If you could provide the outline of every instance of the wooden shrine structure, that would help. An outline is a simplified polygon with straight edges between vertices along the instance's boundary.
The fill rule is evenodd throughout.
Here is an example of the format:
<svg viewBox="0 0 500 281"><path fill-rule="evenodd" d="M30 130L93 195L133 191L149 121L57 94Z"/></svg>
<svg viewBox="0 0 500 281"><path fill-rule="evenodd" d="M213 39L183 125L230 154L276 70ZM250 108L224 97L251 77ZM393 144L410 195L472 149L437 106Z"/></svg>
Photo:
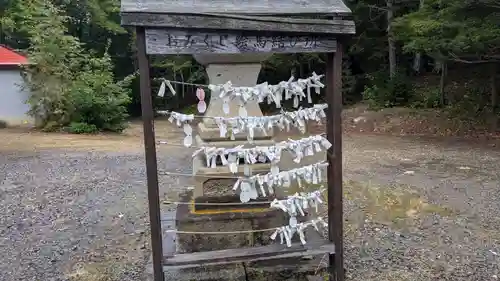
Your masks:
<svg viewBox="0 0 500 281"><path fill-rule="evenodd" d="M342 100L342 68L343 44L347 38L356 32L350 11L342 0L121 0L121 10L122 26L135 28L139 69L147 180L153 261L154 281L164 281L164 273L170 266L188 268L203 265L217 265L289 258L306 255L329 254L329 280L344 281L343 251L342 135L341 122ZM242 84L256 83L261 61L274 53L326 53L327 60L326 83L326 96L328 104L327 123L327 137L332 145L327 154L328 168L327 176L328 188L328 241L309 243L305 246L298 244L291 247L272 244L254 247L183 253L164 254L166 247L175 249L175 245L167 245L162 234L157 161L149 59L149 55L173 55L184 54L193 55L198 61L206 66L212 85L223 79ZM206 123L197 128L200 136L197 143L218 142L211 137L210 124ZM195 206L203 195L203 187L195 188ZM250 116L255 109L255 115L261 115L260 109L254 105L254 109L248 109ZM215 102L212 97L207 113L215 110L211 104ZM261 141L269 140L263 137Z"/></svg>

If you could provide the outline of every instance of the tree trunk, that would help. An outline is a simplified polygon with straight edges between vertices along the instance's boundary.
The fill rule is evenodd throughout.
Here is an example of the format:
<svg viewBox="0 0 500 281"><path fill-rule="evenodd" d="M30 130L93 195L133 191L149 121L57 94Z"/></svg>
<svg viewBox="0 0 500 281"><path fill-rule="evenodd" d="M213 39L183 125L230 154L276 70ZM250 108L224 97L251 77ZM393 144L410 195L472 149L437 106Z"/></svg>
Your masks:
<svg viewBox="0 0 500 281"><path fill-rule="evenodd" d="M496 82L497 68L497 67L496 63L491 63L490 70L490 74L491 94L491 104L493 109L496 109L498 106L498 94Z"/></svg>
<svg viewBox="0 0 500 281"><path fill-rule="evenodd" d="M176 95L172 97L175 101L175 107L172 109L179 109L180 106L179 91L180 93L179 88L180 85L176 83L175 85L174 83L174 88L176 93L177 93ZM177 74L175 70L173 72L173 79L176 80L177 80Z"/></svg>
<svg viewBox="0 0 500 281"><path fill-rule="evenodd" d="M186 106L185 95L186 86L187 85L183 84L181 86L181 93L182 107L184 107ZM181 70L180 73L180 75L182 83L185 83L184 74L183 75L183 70Z"/></svg>
<svg viewBox="0 0 500 281"><path fill-rule="evenodd" d="M418 52L419 53L416 53L414 58L413 65L412 69L413 67L414 72L419 73L420 73L422 66L421 68L422 57L422 53Z"/></svg>
<svg viewBox="0 0 500 281"><path fill-rule="evenodd" d="M498 94L496 81L497 69L497 65L494 61L490 66L490 75L491 93L492 115L491 126L491 130L492 132L496 132L498 128L498 117L497 113L498 103Z"/></svg>
<svg viewBox="0 0 500 281"><path fill-rule="evenodd" d="M396 50L393 33L392 28L392 22L394 17L393 4L393 0L388 0L386 1L387 7L387 24L388 44L389 66L389 72L391 80L396 74L397 69L396 54Z"/></svg>
<svg viewBox="0 0 500 281"><path fill-rule="evenodd" d="M416 52L413 63L413 67L414 71L418 73L421 71L422 63L422 54L423 53L419 52L417 54ZM425 0L420 0L420 3L419 10L421 10L423 9Z"/></svg>
<svg viewBox="0 0 500 281"><path fill-rule="evenodd" d="M445 106L446 101L445 92L446 81L447 71L447 64L445 60L439 62L441 70L440 89L439 87L440 99L440 104L441 106Z"/></svg>
<svg viewBox="0 0 500 281"><path fill-rule="evenodd" d="M298 76L299 74L298 78L303 78L304 74L303 64L300 59L300 57L298 57L299 61L298 70Z"/></svg>
<svg viewBox="0 0 500 281"><path fill-rule="evenodd" d="M292 76L296 78L297 78L297 71L296 62L296 58L295 56L293 57L294 61L292 64L292 67L290 69L290 75L292 78Z"/></svg>

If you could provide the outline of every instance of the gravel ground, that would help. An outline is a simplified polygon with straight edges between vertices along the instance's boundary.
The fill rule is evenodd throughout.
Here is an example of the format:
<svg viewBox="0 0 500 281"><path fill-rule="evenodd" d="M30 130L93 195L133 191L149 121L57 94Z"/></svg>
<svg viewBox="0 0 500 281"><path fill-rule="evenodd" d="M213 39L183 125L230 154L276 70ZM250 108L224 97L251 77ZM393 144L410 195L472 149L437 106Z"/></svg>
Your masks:
<svg viewBox="0 0 500 281"><path fill-rule="evenodd" d="M438 207L435 211L404 219L402 223L367 216L368 208L356 199L346 200L347 233L346 244L346 264L350 280L413 280L465 280L470 281L497 280L500 275L500 200L499 179L500 153L497 149L460 143L439 143L421 140L376 136L350 136L345 137L345 179L390 189L398 185L417 193L421 198ZM80 152L45 148L36 152L0 152L0 213L0 280L10 281L29 280L76 280L80 281L143 280L145 266L149 255L145 174L142 150L123 152ZM190 170L189 151L173 149L159 153L160 169ZM162 191L187 185L175 179L162 178ZM380 206L382 212L397 213L392 209ZM446 205L452 212L442 212Z"/></svg>
<svg viewBox="0 0 500 281"><path fill-rule="evenodd" d="M35 281L70 280L94 281L115 280L144 280L144 267L148 257L149 241L145 171L142 153L78 152L62 152L54 150L35 153L0 153L0 174L2 178L0 189L0 280L5 281L31 280ZM159 166L186 166L185 158L179 156L160 159ZM173 184L167 180L162 182L162 187Z"/></svg>
<svg viewBox="0 0 500 281"><path fill-rule="evenodd" d="M346 249L346 257L350 280L385 280L389 281L448 280L478 281L497 280L500 276L500 180L500 150L491 147L461 142L440 142L407 138L385 137L364 137L359 136L349 136L345 146L346 169L345 174L346 179L367 183L389 191L394 190L399 187L415 194L421 199L434 206L429 212L423 212L418 216L410 216L407 211L405 218L396 220L389 215L402 211L387 205L379 207L380 214L386 212L385 221L377 218L371 220L355 215L363 203L356 199L346 201L346 217L351 218L346 225L354 229L347 234ZM399 204L399 208L406 210L404 204ZM368 210L373 213L373 206Z"/></svg>

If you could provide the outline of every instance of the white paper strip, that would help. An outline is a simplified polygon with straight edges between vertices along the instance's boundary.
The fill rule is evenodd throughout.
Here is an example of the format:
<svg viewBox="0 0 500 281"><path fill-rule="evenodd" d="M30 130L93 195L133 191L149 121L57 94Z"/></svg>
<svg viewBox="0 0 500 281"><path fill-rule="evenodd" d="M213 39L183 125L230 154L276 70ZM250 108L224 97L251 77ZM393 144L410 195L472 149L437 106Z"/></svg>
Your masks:
<svg viewBox="0 0 500 281"><path fill-rule="evenodd" d="M293 227L297 224L296 216L305 216L307 210L312 206L317 213L319 210L319 205L323 203L321 196L323 189L308 193L300 192L302 193L297 193L282 200L275 199L270 205L271 208L275 208L280 209L285 212L290 216L290 226Z"/></svg>
<svg viewBox="0 0 500 281"><path fill-rule="evenodd" d="M266 188L270 194L275 187L283 186L285 187L295 180L301 188L302 183L313 184L314 179L315 177L317 182L322 180L321 175L323 170L329 165L326 161L298 168L286 171L282 171L277 174L269 173L262 175L255 175L250 177L242 178L235 183L233 187L234 191L240 189L240 194L243 193L257 192L257 187ZM242 198L248 198L252 199L249 194L244 194ZM241 184L244 180L245 183L245 189L241 189ZM247 188L246 189L247 183L253 187L251 189Z"/></svg>
<svg viewBox="0 0 500 281"><path fill-rule="evenodd" d="M318 218L310 221L302 223L298 223L293 227L289 225L276 228L276 230L271 234L270 239L274 240L280 235L280 242L282 245L286 241L287 247L291 247L292 243L291 244L291 240L294 234L297 233L302 244L304 245L307 243L305 237L305 232L306 228L313 226L316 231L320 231L318 224L327 229L328 225L321 216Z"/></svg>

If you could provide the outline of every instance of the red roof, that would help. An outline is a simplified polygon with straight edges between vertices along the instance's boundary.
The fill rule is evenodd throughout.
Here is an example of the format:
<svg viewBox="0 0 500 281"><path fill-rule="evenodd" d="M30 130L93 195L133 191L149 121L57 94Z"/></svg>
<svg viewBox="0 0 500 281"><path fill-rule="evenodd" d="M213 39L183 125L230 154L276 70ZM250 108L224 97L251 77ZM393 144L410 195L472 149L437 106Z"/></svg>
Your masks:
<svg viewBox="0 0 500 281"><path fill-rule="evenodd" d="M0 45L0 65L23 65L28 64L28 59L24 56L7 47L6 46Z"/></svg>

